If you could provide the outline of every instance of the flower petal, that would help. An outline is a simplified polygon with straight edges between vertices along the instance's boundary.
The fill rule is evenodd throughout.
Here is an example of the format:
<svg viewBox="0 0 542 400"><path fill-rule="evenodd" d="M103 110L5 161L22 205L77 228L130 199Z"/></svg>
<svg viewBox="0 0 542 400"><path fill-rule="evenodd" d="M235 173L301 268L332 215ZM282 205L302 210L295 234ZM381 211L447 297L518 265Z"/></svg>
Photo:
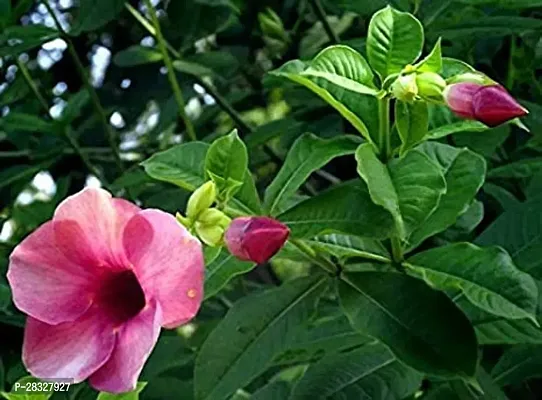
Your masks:
<svg viewBox="0 0 542 400"><path fill-rule="evenodd" d="M194 317L200 306L203 295L204 264L202 251L200 242L195 238L169 214L158 210L148 209L137 214L129 221L124 232L123 239L126 254L134 266L134 270L147 298L155 298L160 305L163 315L163 321L162 326L169 328L175 327L188 321Z"/></svg>
<svg viewBox="0 0 542 400"><path fill-rule="evenodd" d="M57 245L66 256L79 265L95 266L106 265L110 267L122 267L127 264L122 245L122 232L129 219L140 210L138 207L122 199L113 199L107 191L94 188L87 188L78 193L67 198L59 206L55 212L53 220L55 224L55 232Z"/></svg>
<svg viewBox="0 0 542 400"><path fill-rule="evenodd" d="M154 302L149 302L145 308L136 316L124 324L117 333L117 342L114 350L110 358L100 369L90 376L89 382L96 390L118 393L135 390L138 378L145 363L156 343L160 334L161 312L160 307Z"/></svg>
<svg viewBox="0 0 542 400"><path fill-rule="evenodd" d="M53 222L47 222L26 238L17 246L11 255L7 277L13 292L13 300L18 309L35 318L52 325L74 320L81 316L91 306L93 293L91 289L93 277L90 272L68 260L56 247L53 226Z"/></svg>
<svg viewBox="0 0 542 400"><path fill-rule="evenodd" d="M81 382L102 366L110 357L115 345L115 334L113 328L106 319L102 318L97 308L93 307L78 320L57 325L49 325L31 317L28 318L25 330L23 348L23 362L30 373L37 378L46 379L74 379L75 383Z"/></svg>

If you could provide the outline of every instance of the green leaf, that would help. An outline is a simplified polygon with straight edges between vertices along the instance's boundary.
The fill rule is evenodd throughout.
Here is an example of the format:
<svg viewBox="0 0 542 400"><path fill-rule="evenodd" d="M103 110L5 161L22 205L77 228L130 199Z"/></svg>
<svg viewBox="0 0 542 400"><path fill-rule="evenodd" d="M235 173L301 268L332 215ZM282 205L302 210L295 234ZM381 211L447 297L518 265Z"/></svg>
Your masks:
<svg viewBox="0 0 542 400"><path fill-rule="evenodd" d="M8 114L0 120L0 127L11 132L28 132L32 133L36 132L52 134L54 135L60 132L59 123L47 121L35 115L17 112L13 111Z"/></svg>
<svg viewBox="0 0 542 400"><path fill-rule="evenodd" d="M340 259L356 258L356 257L384 262L389 262L391 258L389 253L382 243L374 239L362 238L357 236L353 236L337 234L330 234L317 237L310 241L311 246L317 249L331 254Z"/></svg>
<svg viewBox="0 0 542 400"><path fill-rule="evenodd" d="M251 395L250 400L276 400L285 399L289 398L290 392L290 388L289 384L283 381L275 381L277 382L272 382L266 385Z"/></svg>
<svg viewBox="0 0 542 400"><path fill-rule="evenodd" d="M188 74L193 76L202 77L210 76L214 76L217 74L210 68L208 68L200 64L183 60L174 60L173 63L173 67L179 72Z"/></svg>
<svg viewBox="0 0 542 400"><path fill-rule="evenodd" d="M442 76L446 79L450 78L457 75L470 72L477 72L474 68L465 62L464 61L448 57L443 57L442 62L443 60L443 67Z"/></svg>
<svg viewBox="0 0 542 400"><path fill-rule="evenodd" d="M281 287L245 297L234 305L205 341L198 354L195 367L195 391L197 400L211 399L218 400L229 398L236 390L245 386L254 378L267 369L267 365L273 358L287 347L289 339L313 313L316 303L327 283L326 279L319 277L302 278L285 284Z"/></svg>
<svg viewBox="0 0 542 400"><path fill-rule="evenodd" d="M388 76L395 73L399 73L406 65L411 64L421 55L424 39L423 28L420 22L412 15L408 13L398 11L388 6L374 14L369 24L367 42L367 55L370 64L380 77L382 81Z"/></svg>
<svg viewBox="0 0 542 400"><path fill-rule="evenodd" d="M410 104L399 100L395 104L395 117L397 130L401 139L402 145L399 153L402 155L422 141L428 133L429 119L427 103L423 101L417 101Z"/></svg>
<svg viewBox="0 0 542 400"><path fill-rule="evenodd" d="M219 197L226 201L230 199L240 188L243 183L248 166L248 153L245 145L239 137L235 129L230 134L215 140L210 147L206 155L205 162L205 172L215 183L219 192Z"/></svg>
<svg viewBox="0 0 542 400"><path fill-rule="evenodd" d="M11 20L11 0L0 0L0 30L2 30L6 28L10 22Z"/></svg>
<svg viewBox="0 0 542 400"><path fill-rule="evenodd" d="M308 65L308 67L300 74L307 76L318 78L322 78L337 86L360 94L377 95L377 91L374 84L374 75L369 65L362 55L350 47L342 45L335 45L322 50Z"/></svg>
<svg viewBox="0 0 542 400"><path fill-rule="evenodd" d="M442 196L437 207L417 229L413 231L408 240L410 249L415 248L427 238L446 229L454 224L460 215L464 213L470 205L474 197L484 182L486 168L486 164L483 158L467 149L461 149L438 143L428 142L421 145L418 149L430 157L433 162L439 165L446 181L447 190Z"/></svg>
<svg viewBox="0 0 542 400"><path fill-rule="evenodd" d="M408 235L424 223L431 214L438 206L440 198L446 191L446 181L439 167L428 156L418 149L414 149L406 154L403 158L391 160L388 166L388 170L399 199L399 204L401 213L405 226L406 235Z"/></svg>
<svg viewBox="0 0 542 400"><path fill-rule="evenodd" d="M468 243L455 243L450 245L432 249L418 254L408 259L408 267L421 274L426 282L432 286L442 289L453 288L461 289L467 298L478 307L492 314L512 319L530 318L537 324L535 315L538 301L538 289L532 277L516 268L510 256L502 249L497 247L481 248Z"/></svg>
<svg viewBox="0 0 542 400"><path fill-rule="evenodd" d="M88 32L96 30L116 18L124 8L124 0L80 0L77 16L69 33L76 36L84 32Z"/></svg>
<svg viewBox="0 0 542 400"><path fill-rule="evenodd" d="M432 129L428 131L427 138L434 140L440 139L449 135L458 133L467 132L482 132L486 131L491 128L478 121L464 120L443 125Z"/></svg>
<svg viewBox="0 0 542 400"><path fill-rule="evenodd" d="M476 239L476 244L483 246L496 245L500 246L508 251L518 268L528 273L538 279L542 279L542 259L539 254L542 254L542 207L539 200L534 199L526 203L519 204L509 209L502 214Z"/></svg>
<svg viewBox="0 0 542 400"><path fill-rule="evenodd" d="M273 365L291 365L315 362L325 356L353 349L363 345L373 340L354 331L346 317L342 315L339 317L325 317L318 320L307 329L303 329L293 337L291 342L286 350L274 358Z"/></svg>
<svg viewBox="0 0 542 400"><path fill-rule="evenodd" d="M514 162L492 169L488 173L488 178L497 179L512 179L531 178L538 173L542 171L542 158L534 158L530 159L525 159Z"/></svg>
<svg viewBox="0 0 542 400"><path fill-rule="evenodd" d="M350 352L330 355L310 366L307 371L293 389L290 400L350 399L365 400L379 400L402 399L414 393L420 387L422 375L404 365L382 344L372 343Z"/></svg>
<svg viewBox="0 0 542 400"><path fill-rule="evenodd" d="M314 197L304 201L277 217L291 229L291 238L311 238L319 234L334 232L339 232L373 238L388 238L393 229L393 220L388 212L373 203L369 195L367 186L360 181L346 183L332 188Z"/></svg>
<svg viewBox="0 0 542 400"><path fill-rule="evenodd" d="M441 45L441 39L439 38L431 52L422 60L415 65L418 71L423 72L430 72L439 73L442 71L443 65Z"/></svg>
<svg viewBox="0 0 542 400"><path fill-rule="evenodd" d="M542 329L538 328L532 321L528 319L512 320L490 314L473 305L462 292L453 299L457 304L469 318L475 328L479 344L486 345L502 345L525 344L542 344ZM537 322L540 324L540 317ZM539 296L541 291L539 287Z"/></svg>
<svg viewBox="0 0 542 400"><path fill-rule="evenodd" d="M148 159L141 163L148 175L157 180L168 182L190 191L194 191L198 187L204 183L204 164L209 145L201 142L190 142L175 146L163 152L156 153Z"/></svg>
<svg viewBox="0 0 542 400"><path fill-rule="evenodd" d="M254 263L239 260L224 250L210 263L206 267L204 290L205 300L215 295L232 279L236 276L246 273L253 269L257 265Z"/></svg>
<svg viewBox="0 0 542 400"><path fill-rule="evenodd" d="M365 144L359 147L356 153L356 158L358 162L358 172L362 179L367 182L372 201L376 204L380 205L390 212L396 222L397 232L400 238L404 238L423 223L437 206L441 196L446 190L446 182L438 166L419 150L414 150L407 153L405 157L392 160L387 167L379 161L373 150Z"/></svg>
<svg viewBox="0 0 542 400"><path fill-rule="evenodd" d="M271 75L286 78L309 89L338 111L347 121L369 141L373 141L371 133L376 134L378 131L378 108L377 99L372 95L364 95L337 85L329 80L319 77L305 74L306 70L311 68L311 63L306 64L299 60L293 60L286 63L278 69L270 72ZM337 70L346 73L343 77L353 81L358 77L363 77L367 74L361 71L362 66L358 65L341 64L351 59L342 57L335 60L331 60L327 63L317 62L316 66L321 69L327 66L327 73L334 74Z"/></svg>
<svg viewBox="0 0 542 400"><path fill-rule="evenodd" d="M542 376L542 346L538 345L518 345L506 350L491 372L492 379L501 386L505 386L519 384L527 380L534 378L538 378Z"/></svg>
<svg viewBox="0 0 542 400"><path fill-rule="evenodd" d="M385 344L399 359L417 370L433 375L468 378L474 377L477 363L477 345L474 330L465 316L444 293L433 290L423 282L403 274L371 271L345 274L339 285L339 295L342 307L353 325L360 333L370 335Z"/></svg>
<svg viewBox="0 0 542 400"><path fill-rule="evenodd" d="M157 50L152 48L140 46L141 45L134 45L127 48L116 53L113 59L114 64L120 67L128 67L147 64L157 62L162 60L163 58L162 54Z"/></svg>
<svg viewBox="0 0 542 400"><path fill-rule="evenodd" d="M96 400L139 400L139 394L143 391L147 384L146 382L137 382L137 386L134 390L130 392L117 394L102 392L99 394Z"/></svg>
<svg viewBox="0 0 542 400"><path fill-rule="evenodd" d="M396 223L398 232L400 237L405 237L404 224L400 209L398 196L387 167L379 160L370 144L361 144L356 151L357 171L361 178L367 183L371 199L376 204L381 206L391 213Z"/></svg>
<svg viewBox="0 0 542 400"><path fill-rule="evenodd" d="M0 57L11 56L15 56L21 53L32 49L59 37L60 35L58 31L42 25L29 25L25 26L11 26L3 30L3 31L0 35Z"/></svg>
<svg viewBox="0 0 542 400"><path fill-rule="evenodd" d="M278 211L282 210L284 205L310 175L312 173L325 165L334 158L354 153L359 142L356 137L342 136L328 140L322 139L312 134L304 134L296 141L287 156L281 169L273 181L266 190L265 195L264 205L270 215L276 215Z"/></svg>
<svg viewBox="0 0 542 400"><path fill-rule="evenodd" d="M513 16L478 16L475 18L469 18L444 25L432 31L432 34L440 36L448 40L456 40L466 38L472 38L470 39L481 38L488 39L538 30L542 28L542 21L536 18L521 17Z"/></svg>
<svg viewBox="0 0 542 400"><path fill-rule="evenodd" d="M193 191L205 182L204 172L204 168L206 156L210 147L207 143L199 142L190 142L175 146L163 152L156 153L148 159L141 163L148 175L157 180L168 182L190 191ZM235 196L229 203L226 208L240 214L257 214L261 213L261 207L259 198L256 191L254 181L248 169L245 169L241 186Z"/></svg>

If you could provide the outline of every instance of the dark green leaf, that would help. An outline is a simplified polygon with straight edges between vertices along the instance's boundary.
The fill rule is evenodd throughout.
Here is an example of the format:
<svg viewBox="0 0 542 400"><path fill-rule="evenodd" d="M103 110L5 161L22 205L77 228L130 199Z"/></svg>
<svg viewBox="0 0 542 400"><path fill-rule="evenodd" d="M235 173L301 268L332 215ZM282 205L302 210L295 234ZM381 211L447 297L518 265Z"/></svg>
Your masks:
<svg viewBox="0 0 542 400"><path fill-rule="evenodd" d="M328 140L321 139L312 134L305 134L296 141L287 156L281 169L273 181L266 190L264 204L270 215L276 215L278 211L282 210L285 202L290 198L310 175L312 173L325 165L334 158L345 155L353 154L359 142L356 137L344 136Z"/></svg>
<svg viewBox="0 0 542 400"><path fill-rule="evenodd" d="M411 104L400 101L396 101L395 106L395 117L397 130L402 142L401 151L400 149L401 155L412 148L423 140L428 133L428 111L427 104L422 101L417 101Z"/></svg>
<svg viewBox="0 0 542 400"><path fill-rule="evenodd" d="M27 26L12 26L5 29L0 35L0 57L4 57L9 55L14 56L26 51L30 50L43 44L59 37L60 36L58 31L41 25L29 25Z"/></svg>
<svg viewBox="0 0 542 400"><path fill-rule="evenodd" d="M238 389L243 387L267 368L267 364L278 354L285 349L290 338L308 318L313 312L317 300L326 286L326 279L316 277L312 279L302 278L285 284L281 287L246 297L234 305L204 343L197 357L195 369L195 384L196 400L208 399L219 400L228 398Z"/></svg>
<svg viewBox="0 0 542 400"><path fill-rule="evenodd" d="M502 249L497 247L487 248L480 248L467 243L456 243L450 245L428 250L418 254L408 259L408 266L421 274L426 281L432 286L443 289L452 288L459 288L471 302L480 308L490 313L511 319L531 318L537 324L535 316L538 299L538 289L533 279L527 274L517 269L509 255Z"/></svg>
<svg viewBox="0 0 542 400"><path fill-rule="evenodd" d="M151 63L157 62L162 60L163 56L158 50L151 48L138 45L134 45L120 51L113 57L113 61L117 66L122 67L128 67Z"/></svg>
<svg viewBox="0 0 542 400"><path fill-rule="evenodd" d="M339 294L342 306L354 328L383 342L401 360L417 370L433 375L459 377L470 379L474 376L477 363L477 345L474 330L465 316L444 293L436 291L417 279L397 273L373 272L360 272L353 274L346 274L339 284Z"/></svg>
<svg viewBox="0 0 542 400"><path fill-rule="evenodd" d="M101 27L116 18L124 8L124 0L80 0L77 17L69 34L76 35L95 30Z"/></svg>
<svg viewBox="0 0 542 400"><path fill-rule="evenodd" d="M524 381L533 378L542 376L542 345L519 345L511 348L505 352L491 371L491 375L495 382L502 386L506 386L514 384L519 384Z"/></svg>
<svg viewBox="0 0 542 400"><path fill-rule="evenodd" d="M351 352L329 355L310 367L294 388L290 400L350 399L369 400L398 400L412 394L420 387L422 375L402 364L383 344L371 343Z"/></svg>
<svg viewBox="0 0 542 400"><path fill-rule="evenodd" d="M390 237L394 224L391 215L385 210L372 202L366 185L362 182L348 182L300 203L279 216L279 220L288 225L291 230L291 236L295 238L310 238L323 233L336 231L365 237L382 238Z"/></svg>
<svg viewBox="0 0 542 400"><path fill-rule="evenodd" d="M496 245L503 247L509 252L516 265L522 270L529 273L536 278L542 278L542 259L539 254L542 254L542 208L539 201L535 199L526 203L522 203L507 210L501 215L477 238L476 243L483 246Z"/></svg>
<svg viewBox="0 0 542 400"><path fill-rule="evenodd" d="M246 273L253 269L257 265L253 263L239 260L225 250L224 250L209 264L207 264L206 268L204 292L205 299L209 298L215 295L232 279L236 276Z"/></svg>
<svg viewBox="0 0 542 400"><path fill-rule="evenodd" d="M424 144L418 148L429 156L431 160L439 165L446 181L447 191L442 196L437 207L429 216L411 235L409 239L409 248L415 248L427 238L444 230L454 224L459 216L466 211L484 181L486 168L485 159L466 149L459 149L439 143L429 142Z"/></svg>

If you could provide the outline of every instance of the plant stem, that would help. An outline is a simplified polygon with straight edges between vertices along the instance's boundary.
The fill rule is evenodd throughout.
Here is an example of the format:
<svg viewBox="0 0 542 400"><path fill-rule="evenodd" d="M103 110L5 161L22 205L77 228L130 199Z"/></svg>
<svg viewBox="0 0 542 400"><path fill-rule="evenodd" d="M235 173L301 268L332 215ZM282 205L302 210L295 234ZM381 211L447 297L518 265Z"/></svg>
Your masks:
<svg viewBox="0 0 542 400"><path fill-rule="evenodd" d="M379 136L378 143L380 155L382 162L386 163L389 157L391 152L390 141L390 99L385 97L385 98L379 100L378 106L379 112Z"/></svg>
<svg viewBox="0 0 542 400"><path fill-rule="evenodd" d="M327 259L323 257L319 257L315 250L313 249L303 241L295 239L292 239L288 241L302 252L317 265L327 272L333 275L337 275L338 272L340 272L336 265Z"/></svg>
<svg viewBox="0 0 542 400"><path fill-rule="evenodd" d="M42 0L42 2L45 6L53 19L57 28L61 34L63 39L67 44L68 50L74 62L79 75L86 89L89 93L95 110L105 129L108 142L112 150L115 161L118 167L122 172L124 169L120 154L115 138L115 133L110 125L105 112L101 104L97 93L89 80L89 78L69 36L64 30L54 11L49 4L47 0Z"/></svg>
<svg viewBox="0 0 542 400"><path fill-rule="evenodd" d="M336 44L340 42L340 38L333 30L327 19L326 14L321 4L320 0L310 0L312 6L317 16L321 22L326 32L329 37L330 41Z"/></svg>
<svg viewBox="0 0 542 400"><path fill-rule="evenodd" d="M104 185L108 186L107 182L101 173L90 161L87 155L82 150L75 139L71 134L68 127L65 126L61 128L63 134L75 153L79 156L83 163L90 172L103 181ZM17 64L22 74L25 81L40 103L46 114L50 117L48 104L33 81L29 72L25 64L17 59Z"/></svg>
<svg viewBox="0 0 542 400"><path fill-rule="evenodd" d="M185 110L185 104L180 86L177 80L171 59L168 51L168 47L162 34L159 21L156 12L150 0L144 0L151 18L159 48L162 54L167 71L168 78L174 94L174 96L178 106L179 114L186 128L187 134L190 140L194 141L197 140L193 124L188 117Z"/></svg>
<svg viewBox="0 0 542 400"><path fill-rule="evenodd" d="M16 63L23 76L23 77L30 89L34 94L38 100L40 104L47 114L49 116L49 107L46 100L40 93L38 88L34 82L29 72L24 63L20 61L18 57L16 57Z"/></svg>
<svg viewBox="0 0 542 400"><path fill-rule="evenodd" d="M404 259L403 251L401 242L399 238L397 237L392 237L391 239L392 253L393 260L397 263L401 263Z"/></svg>
<svg viewBox="0 0 542 400"><path fill-rule="evenodd" d="M510 48L509 53L510 51L508 62L507 75L506 82L506 86L508 90L512 90L514 85L515 79L515 73L514 58L516 46L516 40L514 35L513 34L510 38Z"/></svg>

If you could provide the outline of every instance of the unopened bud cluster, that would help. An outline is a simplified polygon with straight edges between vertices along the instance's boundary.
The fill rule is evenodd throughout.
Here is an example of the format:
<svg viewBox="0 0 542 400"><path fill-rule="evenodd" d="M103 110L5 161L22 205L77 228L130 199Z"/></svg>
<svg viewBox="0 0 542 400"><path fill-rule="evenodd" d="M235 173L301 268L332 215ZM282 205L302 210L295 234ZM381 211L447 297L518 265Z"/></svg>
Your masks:
<svg viewBox="0 0 542 400"><path fill-rule="evenodd" d="M421 100L434 103L444 103L457 115L462 118L480 121L490 127L494 127L519 117L525 116L529 112L517 102L503 87L484 75L474 71L457 75L446 80L438 74L433 72L417 72L415 67L407 66L403 72L399 75L391 86L391 92L396 99L410 103Z"/></svg>
<svg viewBox="0 0 542 400"><path fill-rule="evenodd" d="M219 209L210 207L215 203L217 195L216 185L213 181L209 181L204 184L195 190L189 199L187 206L186 217L177 212L177 220L186 227L195 232L202 241L206 244L213 247L220 246L223 242L224 233L231 221L229 217Z"/></svg>

